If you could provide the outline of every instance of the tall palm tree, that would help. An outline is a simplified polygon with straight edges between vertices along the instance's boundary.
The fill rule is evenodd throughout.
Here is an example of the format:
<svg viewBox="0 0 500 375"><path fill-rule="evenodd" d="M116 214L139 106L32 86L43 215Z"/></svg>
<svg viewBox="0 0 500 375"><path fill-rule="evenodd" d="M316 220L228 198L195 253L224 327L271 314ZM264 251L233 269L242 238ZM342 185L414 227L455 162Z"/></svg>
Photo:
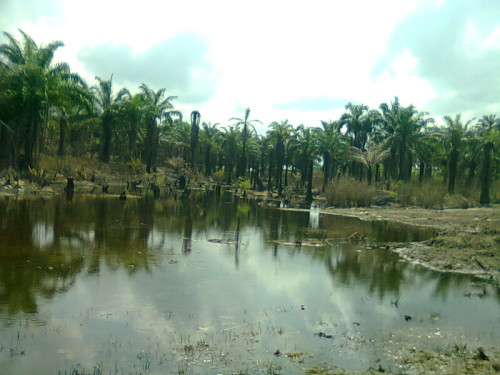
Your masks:
<svg viewBox="0 0 500 375"><path fill-rule="evenodd" d="M144 120L146 125L146 133L144 145L144 159L146 166L146 172L149 173L156 168L156 163L159 140L159 134L158 127L164 117L170 122L173 116L181 117L182 116L180 112L173 109L172 101L178 97L174 96L164 96L166 91L164 88L157 90L156 92L143 83L139 88L140 90L139 96L141 99L144 116Z"/></svg>
<svg viewBox="0 0 500 375"><path fill-rule="evenodd" d="M222 145L223 151L223 160L228 184L231 184L233 172L235 164L235 155L238 155L239 142L240 134L235 126L229 126L228 128L224 128Z"/></svg>
<svg viewBox="0 0 500 375"><path fill-rule="evenodd" d="M275 176L276 186L281 195L281 193L283 186L282 178L283 174L283 167L285 163L286 159L286 147L291 138L291 133L293 129L292 125L288 123L288 119L281 122L274 122L269 125L270 129L268 133L270 140L274 147L273 147L275 162L275 167L276 171Z"/></svg>
<svg viewBox="0 0 500 375"><path fill-rule="evenodd" d="M318 128L313 128L307 127L301 124L296 128L295 137L293 138L294 148L298 157L299 155L299 163L302 174L302 180L307 184L306 191L306 201L311 202L313 198L312 191L314 161L318 155L317 136Z"/></svg>
<svg viewBox="0 0 500 375"><path fill-rule="evenodd" d="M3 105L7 105L8 109L0 112L3 134L8 128L14 149L12 150L14 162L20 168L34 167L38 165L39 157L43 144L43 136L51 108L57 101L62 101L63 97L76 99L77 93L83 85L83 81L78 75L71 72L68 63L52 63L56 49L63 46L62 42L54 41L46 45L38 46L30 36L19 29L23 39L19 42L11 33L3 32L8 42L0 45L0 63L2 74L0 101Z"/></svg>
<svg viewBox="0 0 500 375"><path fill-rule="evenodd" d="M416 145L420 137L421 130L428 124L434 121L432 118L428 118L426 113L417 111L413 105L404 108L399 102L397 96L394 101L389 105L385 103L380 105L380 117L385 135L391 148L391 156L397 158L397 179L409 181L411 178L411 173Z"/></svg>
<svg viewBox="0 0 500 375"><path fill-rule="evenodd" d="M199 112L197 111L192 111L191 116L191 124L190 147L191 155L190 159L191 165L193 169L195 168L196 156L196 149L198 145L200 126L200 120L201 116Z"/></svg>
<svg viewBox="0 0 500 375"><path fill-rule="evenodd" d="M241 154L237 166L236 176L239 177L245 175L247 167L247 146L248 140L252 135L256 133L255 130L254 123L263 123L258 120L250 120L249 117L250 112L250 108L245 108L245 114L243 118L231 118L230 121L236 121L232 124L237 127L235 128L241 129L241 135L242 143Z"/></svg>
<svg viewBox="0 0 500 375"><path fill-rule="evenodd" d="M373 111L370 111L368 106L361 104L357 105L349 102L345 107L347 111L342 115L340 120L342 124L346 126L347 130L346 134L351 136L351 146L364 150L368 137L371 132L375 122L375 116ZM361 178L362 172L361 164L357 163L352 163L350 173L356 177Z"/></svg>
<svg viewBox="0 0 500 375"><path fill-rule="evenodd" d="M490 204L490 189L492 177L492 166L491 155L492 151L496 149L498 150L500 146L500 119L493 114L484 116L478 121L479 131L479 136L480 140L483 145L483 153L480 178L480 185L481 191L479 204Z"/></svg>
<svg viewBox="0 0 500 375"><path fill-rule="evenodd" d="M123 88L117 94L113 94L112 75L109 80L104 80L96 76L97 84L91 88L94 94L95 107L100 120L101 134L101 139L100 160L106 163L110 160L113 129L119 112L119 106L123 101L131 98L131 94L127 89Z"/></svg>
<svg viewBox="0 0 500 375"><path fill-rule="evenodd" d="M343 125L342 121L322 121L322 128L318 128L318 150L322 157L323 161L323 188L324 190L332 177L340 161L347 158L348 152L348 144L344 135L340 132Z"/></svg>
<svg viewBox="0 0 500 375"><path fill-rule="evenodd" d="M472 120L468 120L464 124L459 113L453 118L449 116L444 116L443 118L447 126L445 130L445 141L449 148L448 171L448 194L453 194L454 193L457 174L457 169L460 153L465 139L467 135L467 129Z"/></svg>
<svg viewBox="0 0 500 375"><path fill-rule="evenodd" d="M212 124L203 122L202 129L200 135L201 144L203 145L204 151L205 172L207 176L211 176L210 175L214 169L215 161L217 156L221 150L222 134L218 127L219 123Z"/></svg>
<svg viewBox="0 0 500 375"><path fill-rule="evenodd" d="M352 146L356 147L360 149L364 149L368 136L373 126L373 117L368 106L360 104L356 105L352 103L348 103L344 108L348 111L342 115L340 120L347 128L347 134L353 134L353 139Z"/></svg>
<svg viewBox="0 0 500 375"><path fill-rule="evenodd" d="M125 133L123 137L126 141L128 146L126 159L129 161L140 156L139 144L144 135L143 116L141 98L136 94L131 98L120 103L118 110L118 116L123 126L119 129Z"/></svg>
<svg viewBox="0 0 500 375"><path fill-rule="evenodd" d="M73 79L60 82L59 91L60 95L57 95L54 99L53 107L54 107L59 116L59 133L58 156L64 156L65 152L67 133L69 124L74 121L88 118L92 113L93 107L92 98L93 100L92 94L86 83L76 74L68 71L68 74L73 74Z"/></svg>

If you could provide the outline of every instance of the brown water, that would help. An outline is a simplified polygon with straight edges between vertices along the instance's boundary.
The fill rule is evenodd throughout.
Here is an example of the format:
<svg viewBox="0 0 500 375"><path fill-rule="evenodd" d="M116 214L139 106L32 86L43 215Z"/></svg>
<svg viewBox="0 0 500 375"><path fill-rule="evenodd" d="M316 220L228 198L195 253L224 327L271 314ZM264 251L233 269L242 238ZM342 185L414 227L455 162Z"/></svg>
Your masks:
<svg viewBox="0 0 500 375"><path fill-rule="evenodd" d="M322 363L346 368L365 369L380 360L384 367L394 368L396 364L390 357L402 347L423 345L436 348L458 344L485 346L498 345L500 328L499 290L491 285L476 283L472 278L432 272L400 261L383 247L386 241L413 241L425 239L429 232L400 225L321 215L317 212L292 212L260 207L255 203L227 195L219 197L205 192L187 201L139 199L122 202L117 199L75 196L71 202L64 199L19 201L0 200L0 374L95 374L231 374L236 373L267 374L304 374L304 369Z"/></svg>

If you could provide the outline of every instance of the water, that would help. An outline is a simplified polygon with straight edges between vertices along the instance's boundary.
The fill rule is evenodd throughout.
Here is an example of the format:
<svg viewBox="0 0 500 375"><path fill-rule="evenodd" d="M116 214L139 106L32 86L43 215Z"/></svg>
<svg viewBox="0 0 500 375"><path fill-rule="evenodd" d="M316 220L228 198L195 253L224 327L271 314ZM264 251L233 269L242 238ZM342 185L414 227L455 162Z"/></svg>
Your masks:
<svg viewBox="0 0 500 375"><path fill-rule="evenodd" d="M436 273L400 261L385 249L384 242L421 241L431 235L428 231L382 222L367 222L335 216L320 215L318 211L294 212L261 207L256 203L228 195L217 197L207 193L194 196L189 201L138 199L95 198L75 195L71 202L63 200L0 201L0 374L64 374L76 369L81 373L126 374L198 374L267 373L303 374L305 369L321 363L355 369L366 369L380 359L385 368L397 366L390 358L404 346L423 346L437 348L466 343L470 347L498 345L500 321L498 289L468 277Z"/></svg>

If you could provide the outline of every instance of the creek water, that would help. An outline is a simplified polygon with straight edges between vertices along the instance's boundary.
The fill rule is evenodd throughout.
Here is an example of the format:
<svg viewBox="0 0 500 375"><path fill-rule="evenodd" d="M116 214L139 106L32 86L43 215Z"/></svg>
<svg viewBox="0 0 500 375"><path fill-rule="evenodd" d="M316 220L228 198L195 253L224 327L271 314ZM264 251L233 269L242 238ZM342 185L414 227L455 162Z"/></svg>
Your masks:
<svg viewBox="0 0 500 375"><path fill-rule="evenodd" d="M189 200L161 199L134 199L100 198L75 195L70 202L62 198L0 201L0 374L303 374L305 369L320 364L351 369L362 369L380 365L394 369L402 348L424 346L435 350L452 345L487 346L498 345L500 328L500 293L498 288L466 276L436 273L402 261L384 248L387 242L421 241L429 237L431 231L383 222L366 222L343 217L321 215L315 208L309 212L286 211L262 206L257 202L226 194L219 196L207 192L194 195Z"/></svg>

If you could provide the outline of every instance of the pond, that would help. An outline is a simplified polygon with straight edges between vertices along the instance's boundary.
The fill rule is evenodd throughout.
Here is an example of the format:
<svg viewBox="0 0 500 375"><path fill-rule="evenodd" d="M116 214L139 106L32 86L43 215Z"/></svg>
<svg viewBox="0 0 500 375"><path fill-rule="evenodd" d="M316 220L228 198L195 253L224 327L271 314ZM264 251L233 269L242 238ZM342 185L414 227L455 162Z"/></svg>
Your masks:
<svg viewBox="0 0 500 375"><path fill-rule="evenodd" d="M320 364L351 369L363 369L380 364L385 368L397 368L393 359L403 347L423 345L436 348L453 345L488 346L498 344L500 294L497 288L465 276L438 273L401 261L384 247L386 242L422 241L430 235L429 231L383 222L365 222L345 217L320 215L318 211L296 212L260 206L257 202L226 194L218 196L206 191L187 200L165 199L119 199L76 195L71 199L0 200L0 373L5 374L262 374L303 374L305 369Z"/></svg>

